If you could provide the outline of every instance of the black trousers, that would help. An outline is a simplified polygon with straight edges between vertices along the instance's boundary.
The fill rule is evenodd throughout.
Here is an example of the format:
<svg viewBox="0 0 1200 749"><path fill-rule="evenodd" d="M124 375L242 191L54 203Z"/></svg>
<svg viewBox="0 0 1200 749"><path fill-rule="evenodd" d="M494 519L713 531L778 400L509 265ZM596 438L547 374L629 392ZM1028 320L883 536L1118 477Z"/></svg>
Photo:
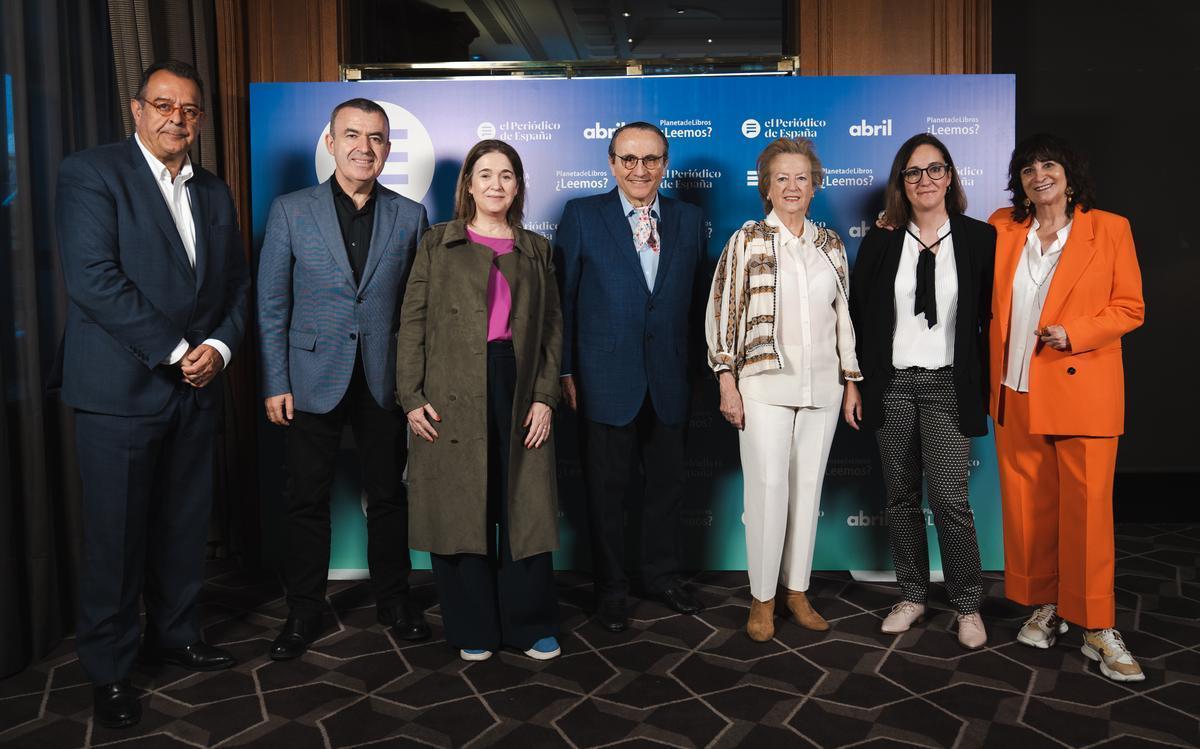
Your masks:
<svg viewBox="0 0 1200 749"><path fill-rule="evenodd" d="M372 587L378 607L399 603L408 593L408 578L411 568L408 545L408 513L406 492L401 476L408 457L403 417L399 410L386 410L377 403L368 388L359 355L347 391L337 406L328 413L316 414L297 410L287 432L287 450L291 487L288 508L286 579L290 612L307 619L318 618L324 610L330 551L330 495L343 428L348 423L353 430L367 501L368 562Z"/></svg>
<svg viewBox="0 0 1200 749"><path fill-rule="evenodd" d="M631 423L617 427L582 418L581 437L591 536L595 593L598 600L621 599L629 592L629 582L625 569L625 498L631 494L634 502L641 502L641 583L650 593L658 593L674 583L681 565L680 515L683 497L686 424L668 425L659 421L648 393L641 410Z"/></svg>
<svg viewBox="0 0 1200 749"><path fill-rule="evenodd" d="M76 442L83 491L82 502L83 549L80 570L77 651L86 674L96 684L113 683L128 676L136 659L139 642L139 597L145 601L147 640L160 647L183 647L201 638L194 606L201 589L212 498L216 411L198 408L193 388L181 382L164 409L156 415L130 417L76 411Z"/></svg>
<svg viewBox="0 0 1200 749"><path fill-rule="evenodd" d="M516 379L516 362L511 342L497 341L488 343L488 490L487 517L479 519L487 526L488 551L486 555L472 554L430 555L447 641L456 648L496 650L505 645L525 651L541 638L558 635L558 613L554 587L552 553L546 552L513 561L509 541L509 508L507 493L512 426L512 412Z"/></svg>
<svg viewBox="0 0 1200 749"><path fill-rule="evenodd" d="M876 432L887 491L887 514L890 545L898 581L905 600L924 604L930 582L925 515L921 508L923 476L928 490L928 501L939 540L948 596L952 605L961 615L977 612L982 600L981 562L972 509L968 500L968 464L970 440L959 429L957 401L951 366L936 370L910 368L895 371L883 395L884 425Z"/></svg>

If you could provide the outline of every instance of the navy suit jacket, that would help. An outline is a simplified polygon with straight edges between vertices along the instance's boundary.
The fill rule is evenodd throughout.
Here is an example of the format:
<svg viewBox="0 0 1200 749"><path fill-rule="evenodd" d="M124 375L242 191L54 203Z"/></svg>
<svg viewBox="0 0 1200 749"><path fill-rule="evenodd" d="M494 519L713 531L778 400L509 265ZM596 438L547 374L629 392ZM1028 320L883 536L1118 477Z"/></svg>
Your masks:
<svg viewBox="0 0 1200 749"><path fill-rule="evenodd" d="M564 326L562 371L575 377L581 413L590 420L616 426L632 423L648 393L659 420L675 426L686 421L690 398L691 355L701 322L705 284L696 283L705 253L702 213L697 206L660 195L660 259L653 289L647 288L628 220L624 215L617 189L607 193L568 201L556 235L556 264L559 271Z"/></svg>
<svg viewBox="0 0 1200 749"><path fill-rule="evenodd" d="M258 315L264 396L293 393L294 408L311 413L327 413L341 401L349 385L357 355L361 351L365 377L373 397L384 409L395 410L396 335L402 299L417 243L429 224L424 206L378 185L370 247L360 282L355 282L339 224L329 181L276 198L272 206L260 258L258 277Z"/></svg>
<svg viewBox="0 0 1200 749"><path fill-rule="evenodd" d="M69 155L60 166L57 189L56 226L69 303L60 361L63 399L67 404L82 410L121 416L151 415L160 412L179 382L180 373L158 368L183 338L193 345L214 337L235 352L243 335L248 307L249 277L235 211L228 187L214 175L195 164L193 178L187 183L196 233L196 264L194 269L155 178L136 142L132 139ZM213 408L219 402L220 386L215 379L195 394L201 408Z"/></svg>

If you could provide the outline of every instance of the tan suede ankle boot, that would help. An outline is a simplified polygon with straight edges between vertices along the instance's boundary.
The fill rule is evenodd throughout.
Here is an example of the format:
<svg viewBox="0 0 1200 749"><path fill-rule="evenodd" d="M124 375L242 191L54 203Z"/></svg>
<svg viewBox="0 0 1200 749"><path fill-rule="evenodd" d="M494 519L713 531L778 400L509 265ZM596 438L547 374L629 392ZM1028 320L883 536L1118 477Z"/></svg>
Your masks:
<svg viewBox="0 0 1200 749"><path fill-rule="evenodd" d="M817 631L826 631L831 627L826 620L817 612L813 609L804 592L787 590L786 599L787 606L798 624L807 629Z"/></svg>
<svg viewBox="0 0 1200 749"><path fill-rule="evenodd" d="M765 642L771 640L774 635L774 598L764 602L753 598L746 627L746 632L751 639L757 642Z"/></svg>

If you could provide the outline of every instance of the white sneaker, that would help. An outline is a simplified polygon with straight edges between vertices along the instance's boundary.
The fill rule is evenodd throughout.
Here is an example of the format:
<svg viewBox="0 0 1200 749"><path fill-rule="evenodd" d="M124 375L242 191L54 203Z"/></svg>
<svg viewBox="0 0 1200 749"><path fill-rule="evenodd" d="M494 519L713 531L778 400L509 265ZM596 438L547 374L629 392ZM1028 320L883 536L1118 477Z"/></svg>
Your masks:
<svg viewBox="0 0 1200 749"><path fill-rule="evenodd" d="M893 606L889 614L884 620L881 626L881 631L888 634L897 634L907 631L913 624L922 621L926 609L925 605L903 600Z"/></svg>
<svg viewBox="0 0 1200 749"><path fill-rule="evenodd" d="M488 659L493 655L492 651L481 649L460 649L460 658L465 661L483 661Z"/></svg>
<svg viewBox="0 0 1200 749"><path fill-rule="evenodd" d="M1084 634L1081 652L1090 659L1098 662L1102 673L1107 677L1117 682L1135 682L1144 680L1145 676L1141 668L1127 648L1120 634L1113 628L1098 630L1087 630Z"/></svg>
<svg viewBox="0 0 1200 749"><path fill-rule="evenodd" d="M1067 623L1057 615L1056 604L1046 604L1041 606L1030 616L1017 634L1017 640L1025 645L1041 649L1048 649L1054 645L1058 636L1066 633L1068 629Z"/></svg>

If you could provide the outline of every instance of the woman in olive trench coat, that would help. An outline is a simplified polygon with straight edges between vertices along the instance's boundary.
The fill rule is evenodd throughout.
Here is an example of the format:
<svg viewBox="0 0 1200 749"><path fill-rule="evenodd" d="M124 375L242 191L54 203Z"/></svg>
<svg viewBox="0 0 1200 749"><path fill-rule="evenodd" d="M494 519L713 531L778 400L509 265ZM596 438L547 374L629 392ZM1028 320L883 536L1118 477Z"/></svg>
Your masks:
<svg viewBox="0 0 1200 749"><path fill-rule="evenodd" d="M557 643L539 653L535 646L558 633L550 552L557 548L557 491L554 443L549 437L551 414L542 419L543 436L535 443L525 426L536 402L555 408L560 390L561 317L550 247L545 238L519 227L525 187L519 156L501 141L481 141L469 153L460 176L455 220L429 228L419 245L405 293L397 342L397 398L414 431L408 463L410 546L434 554L434 569L448 642L460 648L464 659L480 661L501 645L515 646L535 658L558 655ZM496 266L511 291L511 357L516 357L508 440L489 439L489 386L488 374L497 342L489 343L489 273ZM476 183L498 180L503 168L474 169L478 164L494 165L496 154L503 154L515 180L515 198L500 219L509 221L513 252L499 255L476 239L487 199L477 201L471 193L491 188ZM498 487L497 442L508 441L507 487ZM433 441L414 421L414 413L437 435ZM489 478L489 448L493 458Z"/></svg>

